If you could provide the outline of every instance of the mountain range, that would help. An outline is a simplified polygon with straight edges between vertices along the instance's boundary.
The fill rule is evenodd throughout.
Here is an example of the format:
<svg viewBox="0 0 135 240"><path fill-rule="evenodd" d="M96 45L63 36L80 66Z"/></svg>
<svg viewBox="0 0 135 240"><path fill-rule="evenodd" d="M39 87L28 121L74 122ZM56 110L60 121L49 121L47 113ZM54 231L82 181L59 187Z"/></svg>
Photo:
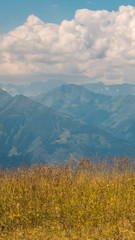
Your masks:
<svg viewBox="0 0 135 240"><path fill-rule="evenodd" d="M34 81L34 79L31 83L22 85L8 84L0 84L0 88L6 91L13 96L17 95L22 94L26 96L35 96L44 93L46 93L54 88L62 86L63 84L68 85L69 79L67 81L57 80L49 79L51 80L45 81ZM104 94L104 95L117 96L121 95L124 96L131 95L135 95L135 85L126 83L124 84L105 85L105 84L101 82L96 82L98 83L85 83L81 86L83 86L90 91L97 93Z"/></svg>
<svg viewBox="0 0 135 240"><path fill-rule="evenodd" d="M124 84L119 84L105 85L104 83L100 82L96 83L87 83L83 84L84 87L91 91L93 91L93 92L102 94L107 95L115 96L124 95L122 96L131 95L135 95L135 86L134 84L122 83Z"/></svg>
<svg viewBox="0 0 135 240"><path fill-rule="evenodd" d="M0 88L4 90L10 94L10 95L14 96L22 94L22 95L29 96L35 96L42 93L45 93L51 90L56 87L58 87L64 84L67 84L63 81L59 80L49 80L51 81L39 82L34 82L34 81L28 84L21 85L9 84L0 84Z"/></svg>
<svg viewBox="0 0 135 240"><path fill-rule="evenodd" d="M103 159L107 154L116 155L123 155L125 154L134 155L134 144L126 140L117 137L95 125L80 119L75 112L71 115L71 111L64 113L57 112L52 109L51 108L40 103L34 100L22 95L12 96L0 89L0 164L4 169L8 166L17 166L22 162L30 165L37 162L48 163L63 163L73 155L76 157L85 156L85 157L94 156L97 152ZM61 105L61 101L65 102L67 107L72 102L71 99L74 95L74 106L71 106L71 110L74 109L78 101L83 104L89 104L89 96L90 92L83 87L77 87L81 90L78 91L76 87L71 85L67 86L65 85L52 91L54 96L56 94L55 102ZM69 91L67 98L61 99L66 95L66 90L72 88L72 93ZM58 97L57 92L62 88L63 95ZM95 94L92 92L92 101L94 101ZM97 99L94 106L98 105ZM53 108L52 103L51 106Z"/></svg>
<svg viewBox="0 0 135 240"><path fill-rule="evenodd" d="M102 94L91 92L83 86L79 86L74 84L68 85L62 85L62 86L52 90L46 94L42 94L33 98L37 101L53 109L54 111L61 112L68 114L80 120L89 124L93 124L97 125L101 129L110 133L114 136L132 142L130 143L135 143L135 95L117 96L110 96Z"/></svg>

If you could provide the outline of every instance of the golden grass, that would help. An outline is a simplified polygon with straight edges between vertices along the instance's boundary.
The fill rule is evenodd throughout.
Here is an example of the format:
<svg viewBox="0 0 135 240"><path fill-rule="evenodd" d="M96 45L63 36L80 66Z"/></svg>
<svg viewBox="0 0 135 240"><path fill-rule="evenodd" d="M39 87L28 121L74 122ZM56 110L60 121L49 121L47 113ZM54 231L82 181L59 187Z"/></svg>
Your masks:
<svg viewBox="0 0 135 240"><path fill-rule="evenodd" d="M83 158L78 162L73 163L72 159L68 165L48 166L34 166L30 168L26 168L20 167L14 171L10 170L0 171L0 239L23 239L32 240L36 239L55 240L113 240L135 240L135 166L134 161L126 157L122 158L116 157L116 158L101 162L96 163L90 158L86 160Z"/></svg>

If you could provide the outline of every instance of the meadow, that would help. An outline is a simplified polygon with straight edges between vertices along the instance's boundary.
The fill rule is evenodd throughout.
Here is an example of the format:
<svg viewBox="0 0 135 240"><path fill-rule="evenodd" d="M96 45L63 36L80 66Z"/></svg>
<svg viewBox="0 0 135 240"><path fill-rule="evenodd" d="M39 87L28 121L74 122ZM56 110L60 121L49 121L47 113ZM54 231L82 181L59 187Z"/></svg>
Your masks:
<svg viewBox="0 0 135 240"><path fill-rule="evenodd" d="M0 239L6 240L10 239L15 240L21 239L34 240L84 240L135 240L135 160L127 157L111 157L100 162L96 156L94 160L90 158L77 160L73 158L64 165L35 165L31 167L25 167L21 166L16 169L7 169L6 171L0 170Z"/></svg>

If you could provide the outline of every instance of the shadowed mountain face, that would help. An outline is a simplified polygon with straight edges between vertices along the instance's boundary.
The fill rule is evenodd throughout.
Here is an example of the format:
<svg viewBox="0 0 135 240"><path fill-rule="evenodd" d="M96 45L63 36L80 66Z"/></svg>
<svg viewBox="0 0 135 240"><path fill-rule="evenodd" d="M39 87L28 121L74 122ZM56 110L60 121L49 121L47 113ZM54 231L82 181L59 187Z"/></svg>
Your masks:
<svg viewBox="0 0 135 240"><path fill-rule="evenodd" d="M68 115L57 113L41 104L21 95L14 97L12 97L3 91L0 91L0 163L3 168L13 165L18 166L22 160L29 165L38 161L45 163L48 162L63 162L73 154L77 157L84 156L92 156L98 153L102 157L109 153L115 155L120 154L128 154L133 153L133 148L128 142L116 138L95 126L84 123Z"/></svg>
<svg viewBox="0 0 135 240"><path fill-rule="evenodd" d="M41 94L34 99L45 105L50 107L55 111L67 113L81 120L90 124L95 124L99 127L109 132L113 135L127 140L135 143L134 125L135 125L135 95L121 96L115 96L115 97L104 95L94 93L89 91L82 86L72 85L64 85L51 91L46 94Z"/></svg>

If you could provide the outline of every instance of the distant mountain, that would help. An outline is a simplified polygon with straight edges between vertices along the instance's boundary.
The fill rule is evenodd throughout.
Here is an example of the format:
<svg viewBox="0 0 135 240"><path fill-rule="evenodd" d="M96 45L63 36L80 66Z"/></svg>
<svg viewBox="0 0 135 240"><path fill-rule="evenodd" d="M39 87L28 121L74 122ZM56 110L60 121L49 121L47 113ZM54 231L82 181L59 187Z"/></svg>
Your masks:
<svg viewBox="0 0 135 240"><path fill-rule="evenodd" d="M93 124L101 124L106 118L110 116L109 111L106 110L107 105L108 107L108 102L112 100L112 97L91 92L85 88L85 87L73 84L69 84L71 85L63 85L60 87L52 90L47 93L45 93L33 98L35 100L51 108L56 111L63 113L69 114L79 119L88 123L90 122Z"/></svg>
<svg viewBox="0 0 135 240"><path fill-rule="evenodd" d="M63 84L67 85L67 83L63 81L59 80L49 80L44 82L38 81L34 81L32 82L28 85L24 85L4 84L0 84L0 88L6 91L13 96L17 95L22 94L26 96L34 96L39 95L43 93L47 93L49 91L54 89L54 88L62 86ZM135 95L135 85L129 84L125 84L107 85L103 84L105 83L100 82L98 83L86 83L80 86L83 86L90 91L96 93L113 96L120 96Z"/></svg>
<svg viewBox="0 0 135 240"><path fill-rule="evenodd" d="M5 84L0 84L0 88L6 91L13 96L15 96L21 94L27 96L35 96L44 92L44 93L47 92L56 87L60 87L61 85L66 84L64 81L58 80L48 80L50 81L42 82L32 82L31 84L27 85L21 85Z"/></svg>
<svg viewBox="0 0 135 240"><path fill-rule="evenodd" d="M26 86L25 85L21 85L7 84L0 84L0 88L4 91L5 91L11 95L13 96L21 94L23 94L23 93L25 90Z"/></svg>
<svg viewBox="0 0 135 240"><path fill-rule="evenodd" d="M50 107L54 110L59 112L63 112L79 119L90 124L94 124L115 136L122 138L135 143L134 125L135 125L135 95L121 96L110 96L91 92L82 86L74 85L64 85L51 91L46 94L42 94L38 96L34 99L45 105Z"/></svg>
<svg viewBox="0 0 135 240"><path fill-rule="evenodd" d="M124 84L107 85L103 84L105 83L100 82L98 83L87 83L82 85L87 88L89 90L93 92L102 94L107 95L116 96L123 95L121 96L131 95L135 95L135 85L126 83Z"/></svg>
<svg viewBox="0 0 135 240"><path fill-rule="evenodd" d="M48 80L50 81L42 82L33 82L24 89L23 94L26 96L35 96L42 93L47 92L53 89L54 88L59 87L64 84L67 84L63 81L59 80Z"/></svg>
<svg viewBox="0 0 135 240"><path fill-rule="evenodd" d="M82 104L87 104L90 100L90 96L91 98L96 95L94 93L90 93L85 87L73 84L69 84L71 85L63 85L48 92L49 93L44 93L38 96L32 98L37 101L51 108L56 111L61 111L59 112L70 114L78 117L74 111L74 110L77 111L78 106L79 108L79 112Z"/></svg>
<svg viewBox="0 0 135 240"><path fill-rule="evenodd" d="M84 156L94 156L97 152L102 158L107 154L117 155L132 154L134 150L132 146L126 141L116 138L95 126L84 123L68 115L57 113L41 104L21 95L12 97L4 91L0 91L0 163L3 168L13 165L18 166L22 160L29 165L38 161L45 163L48 162L63 162L70 157L70 153L77 157Z"/></svg>

